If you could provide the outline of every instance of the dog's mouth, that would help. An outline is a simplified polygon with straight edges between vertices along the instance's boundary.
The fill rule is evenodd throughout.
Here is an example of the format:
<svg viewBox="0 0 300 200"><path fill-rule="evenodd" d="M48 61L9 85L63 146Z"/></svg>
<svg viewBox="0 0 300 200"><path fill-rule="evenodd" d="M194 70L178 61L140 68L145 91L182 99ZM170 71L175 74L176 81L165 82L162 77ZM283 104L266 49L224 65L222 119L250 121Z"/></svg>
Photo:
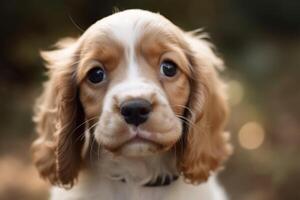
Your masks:
<svg viewBox="0 0 300 200"><path fill-rule="evenodd" d="M137 136L134 137L130 139L121 145L125 145L138 144L147 144L147 143L155 145L161 145L159 144L154 142L148 139L143 138L137 135Z"/></svg>
<svg viewBox="0 0 300 200"><path fill-rule="evenodd" d="M122 144L119 148L123 153L128 154L127 150L134 151L136 152L130 152L136 154L145 154L145 152L152 153L154 153L163 148L163 145L159 144L148 139L143 138L139 136L137 136L129 140Z"/></svg>
<svg viewBox="0 0 300 200"><path fill-rule="evenodd" d="M157 119L155 122L149 123L145 123L138 126L122 123L117 124L113 126L109 126L106 124L97 127L94 133L96 141L105 149L117 155L140 156L151 155L167 151L171 149L176 143L180 139L182 132L182 127L180 122L176 120L170 120L166 123L160 124Z"/></svg>
<svg viewBox="0 0 300 200"><path fill-rule="evenodd" d="M125 141L117 147L113 149L109 149L113 152L117 154L121 154L127 156L137 157L142 156L152 155L158 152L164 151L169 149L171 145L169 144L171 143L164 143L163 144L164 140L161 140L161 135L164 135L161 133L155 133L144 130L134 127L129 130L130 137Z"/></svg>

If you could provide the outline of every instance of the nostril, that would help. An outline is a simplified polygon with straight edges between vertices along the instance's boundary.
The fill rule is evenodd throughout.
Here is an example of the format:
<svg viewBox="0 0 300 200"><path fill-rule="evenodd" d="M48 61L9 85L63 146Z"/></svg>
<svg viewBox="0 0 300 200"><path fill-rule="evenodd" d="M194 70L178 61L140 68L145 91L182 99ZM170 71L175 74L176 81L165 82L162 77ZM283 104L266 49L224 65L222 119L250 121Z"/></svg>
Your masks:
<svg viewBox="0 0 300 200"><path fill-rule="evenodd" d="M151 103L146 100L142 99L134 99L125 102L121 104L120 108L120 112L124 119L128 124L133 124L137 126L140 124L144 123L147 120L152 109Z"/></svg>
<svg viewBox="0 0 300 200"><path fill-rule="evenodd" d="M140 110L140 114L143 115L148 115L149 114L151 110L150 111L150 107L142 107Z"/></svg>

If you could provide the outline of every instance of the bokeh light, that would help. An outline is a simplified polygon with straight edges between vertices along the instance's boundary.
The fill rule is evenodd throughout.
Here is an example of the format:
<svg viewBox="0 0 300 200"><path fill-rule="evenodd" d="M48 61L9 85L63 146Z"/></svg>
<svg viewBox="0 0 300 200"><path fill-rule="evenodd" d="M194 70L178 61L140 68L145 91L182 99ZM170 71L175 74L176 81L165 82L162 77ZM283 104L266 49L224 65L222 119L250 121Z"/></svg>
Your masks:
<svg viewBox="0 0 300 200"><path fill-rule="evenodd" d="M265 136L265 132L262 126L262 125L257 122L248 122L242 126L239 132L238 136L240 145L244 148L247 149L256 149L260 147L263 144Z"/></svg>

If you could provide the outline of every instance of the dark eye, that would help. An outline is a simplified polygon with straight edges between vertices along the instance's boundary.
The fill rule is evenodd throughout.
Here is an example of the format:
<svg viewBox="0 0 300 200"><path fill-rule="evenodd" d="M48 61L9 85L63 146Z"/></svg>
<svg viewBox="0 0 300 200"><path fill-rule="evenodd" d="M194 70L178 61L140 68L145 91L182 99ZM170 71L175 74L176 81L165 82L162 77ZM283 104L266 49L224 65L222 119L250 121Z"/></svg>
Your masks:
<svg viewBox="0 0 300 200"><path fill-rule="evenodd" d="M95 67L93 68L88 72L88 76L87 76L89 81L94 84L96 84L102 82L105 78L105 72L103 68L99 67Z"/></svg>
<svg viewBox="0 0 300 200"><path fill-rule="evenodd" d="M177 72L177 65L173 62L169 60L166 60L162 62L160 66L160 73L164 75L164 76L171 77L175 76Z"/></svg>

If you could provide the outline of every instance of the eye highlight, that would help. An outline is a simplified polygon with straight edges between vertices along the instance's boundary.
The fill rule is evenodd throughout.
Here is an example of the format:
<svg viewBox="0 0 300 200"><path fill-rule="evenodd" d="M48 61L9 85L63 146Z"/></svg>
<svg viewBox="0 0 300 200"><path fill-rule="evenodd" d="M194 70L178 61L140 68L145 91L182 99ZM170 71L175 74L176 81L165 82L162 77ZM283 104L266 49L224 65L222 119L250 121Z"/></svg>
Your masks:
<svg viewBox="0 0 300 200"><path fill-rule="evenodd" d="M93 84L97 84L103 82L105 80L106 76L105 72L103 68L99 66L95 67L90 70L89 71L87 75L88 80Z"/></svg>
<svg viewBox="0 0 300 200"><path fill-rule="evenodd" d="M165 76L168 77L174 77L177 73L177 65L172 61L168 60L164 60L160 65L160 73Z"/></svg>

